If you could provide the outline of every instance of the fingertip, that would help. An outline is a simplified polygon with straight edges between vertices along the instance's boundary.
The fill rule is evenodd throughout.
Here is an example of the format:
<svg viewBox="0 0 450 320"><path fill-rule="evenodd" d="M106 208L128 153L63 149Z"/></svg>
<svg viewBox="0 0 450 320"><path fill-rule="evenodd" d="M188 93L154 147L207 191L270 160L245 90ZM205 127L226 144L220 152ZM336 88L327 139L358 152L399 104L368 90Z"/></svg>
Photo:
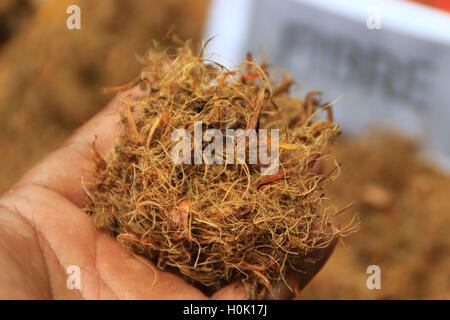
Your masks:
<svg viewBox="0 0 450 320"><path fill-rule="evenodd" d="M216 300L246 300L247 298L247 294L245 289L241 281L237 280L227 285L212 295L211 299Z"/></svg>

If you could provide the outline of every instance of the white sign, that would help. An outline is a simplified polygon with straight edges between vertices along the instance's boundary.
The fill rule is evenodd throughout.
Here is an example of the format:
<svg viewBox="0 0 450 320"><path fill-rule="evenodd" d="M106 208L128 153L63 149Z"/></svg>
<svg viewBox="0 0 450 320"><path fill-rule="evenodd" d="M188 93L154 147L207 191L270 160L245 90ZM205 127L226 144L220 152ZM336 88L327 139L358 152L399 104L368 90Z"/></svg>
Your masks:
<svg viewBox="0 0 450 320"><path fill-rule="evenodd" d="M375 125L389 126L427 143L428 153L436 156L436 160L445 167L450 168L450 14L407 1L383 0L372 1L362 0L216 0L212 3L205 38L216 36L208 45L207 54L219 53L214 59L230 67L245 59L248 50L256 54L264 52L272 66L289 70L296 81L303 84L302 94L315 89L323 90L325 102L344 96L335 107L335 117L345 133L356 133Z"/></svg>

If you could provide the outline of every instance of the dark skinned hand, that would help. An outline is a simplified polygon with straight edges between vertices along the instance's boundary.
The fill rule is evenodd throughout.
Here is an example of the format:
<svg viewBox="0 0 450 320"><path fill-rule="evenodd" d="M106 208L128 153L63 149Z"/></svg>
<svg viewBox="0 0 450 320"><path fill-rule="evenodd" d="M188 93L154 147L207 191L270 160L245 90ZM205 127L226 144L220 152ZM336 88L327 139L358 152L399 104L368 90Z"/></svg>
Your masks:
<svg viewBox="0 0 450 320"><path fill-rule="evenodd" d="M212 297L208 297L179 277L171 273L162 271L151 263L140 258L123 248L115 239L97 230L91 218L80 209L87 195L83 186L93 182L95 166L92 155L92 142L96 139L96 151L105 158L113 145L114 138L121 132L120 115L123 106L120 99L138 97L145 93L141 88L135 87L116 96L107 107L86 123L58 149L50 154L21 178L9 191L0 198L0 299L7 299L171 299L243 299L247 297L243 286L238 282L233 283L216 292ZM306 274L295 275L298 288L302 289L317 272L333 250L334 244L322 252L316 253L322 258L317 264L305 266ZM68 276L67 267L73 265L80 266L81 284L80 289L69 289L66 284ZM293 296L284 284L274 284L274 295L267 298L288 298Z"/></svg>

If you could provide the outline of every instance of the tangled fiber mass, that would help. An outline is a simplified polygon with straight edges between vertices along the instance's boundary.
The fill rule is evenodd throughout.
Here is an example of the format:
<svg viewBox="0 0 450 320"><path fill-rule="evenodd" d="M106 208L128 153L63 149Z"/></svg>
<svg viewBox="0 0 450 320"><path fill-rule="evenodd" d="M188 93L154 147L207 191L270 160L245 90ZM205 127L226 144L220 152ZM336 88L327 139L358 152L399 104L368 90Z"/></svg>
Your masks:
<svg viewBox="0 0 450 320"><path fill-rule="evenodd" d="M175 272L206 292L212 293L235 279L242 281L250 298L262 298L273 290L273 283L284 281L288 288L295 290L290 274L301 274L304 262L313 263L310 254L329 246L338 239L354 231L356 227L355 219L343 225L334 224L334 217L340 213L324 204L326 198L323 186L336 178L339 172L338 164L329 172L323 172L322 160L329 156L329 148L339 133L339 126L333 123L331 104L321 104L319 91L311 91L304 99L288 94L294 81L285 74L278 74L278 79L269 76L267 63L256 64L249 53L247 60L231 71L202 54L194 55L188 43L180 47L162 50L157 45L140 60L144 66L139 77L124 86L109 89L110 92L121 91L137 84L148 91L144 97L122 100L124 107L122 114L123 134L118 137L111 153L106 160L96 157L98 179L95 185L89 186L89 199L85 208L98 227L110 233L127 248L153 262L161 269ZM178 142L171 139L175 129L184 129L194 134L194 121L201 121L203 131L211 127L224 133L227 128L239 129L279 129L279 171L271 175L261 175L261 163L226 163L176 164L171 157L171 152ZM202 149L209 143L203 142Z"/></svg>

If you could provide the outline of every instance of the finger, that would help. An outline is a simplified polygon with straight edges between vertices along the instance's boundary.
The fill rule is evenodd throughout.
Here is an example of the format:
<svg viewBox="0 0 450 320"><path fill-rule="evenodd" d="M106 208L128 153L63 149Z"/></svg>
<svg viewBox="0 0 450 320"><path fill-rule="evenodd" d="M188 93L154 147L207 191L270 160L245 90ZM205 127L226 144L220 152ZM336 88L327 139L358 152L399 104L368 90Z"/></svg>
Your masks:
<svg viewBox="0 0 450 320"><path fill-rule="evenodd" d="M299 298L301 292L321 269L330 257L336 247L338 239L334 237L328 246L324 248L314 250L307 254L307 256L295 263L295 268L302 271L300 272L296 272L292 271L287 274L285 279L272 284L273 289L272 293L267 293L265 299L271 300L274 299L286 299ZM328 224L329 232L336 232L337 228L337 223L331 220Z"/></svg>
<svg viewBox="0 0 450 320"><path fill-rule="evenodd" d="M217 300L246 300L247 298L247 294L245 289L241 281L237 280L237 281L227 285L213 294L210 299Z"/></svg>
<svg viewBox="0 0 450 320"><path fill-rule="evenodd" d="M312 260L313 262L305 261L295 267L303 272L291 272L287 274L286 280L288 284L281 280L271 285L273 288L272 294L268 292L265 298L267 300L276 300L299 299L301 292L322 268L331 255L336 245L336 240L326 248L317 250L308 256L308 260Z"/></svg>
<svg viewBox="0 0 450 320"><path fill-rule="evenodd" d="M81 127L58 149L51 153L35 166L31 169L11 188L10 192L28 184L36 184L49 188L62 195L79 207L86 196L84 184L89 184L93 179L92 173L95 171L95 164L92 153L92 144L95 139L95 146L98 153L103 157L111 150L115 138L120 132L122 128L120 124L120 112L124 106L123 100L129 103L148 92L138 86L119 94L100 112Z"/></svg>
<svg viewBox="0 0 450 320"><path fill-rule="evenodd" d="M268 292L263 299L270 300L287 300L296 297L301 292L296 292L304 289L306 286L321 269L331 255L337 243L336 237L326 248L316 250L308 254L306 258L302 262L297 264L296 268L303 271L302 273L290 273L287 278L288 286L283 280L277 281L272 283L272 293ZM211 297L211 299L218 300L246 300L248 295L241 281L236 280L214 293Z"/></svg>

